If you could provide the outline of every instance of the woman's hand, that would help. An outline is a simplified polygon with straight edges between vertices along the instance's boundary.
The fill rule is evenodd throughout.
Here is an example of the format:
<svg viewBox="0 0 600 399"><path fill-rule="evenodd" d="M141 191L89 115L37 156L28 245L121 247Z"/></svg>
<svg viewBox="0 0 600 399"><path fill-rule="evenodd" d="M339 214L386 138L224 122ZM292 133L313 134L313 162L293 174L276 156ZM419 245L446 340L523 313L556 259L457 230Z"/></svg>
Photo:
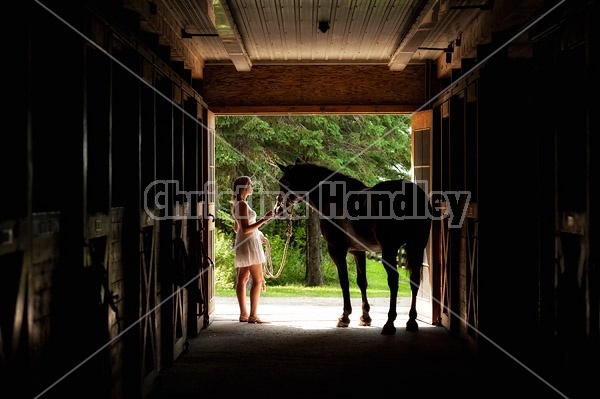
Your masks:
<svg viewBox="0 0 600 399"><path fill-rule="evenodd" d="M261 242L263 243L267 243L268 241L268 240L262 231L259 230L259 234Z"/></svg>
<svg viewBox="0 0 600 399"><path fill-rule="evenodd" d="M274 211L272 210L270 210L264 215L263 220L266 221L270 219L273 218L274 214Z"/></svg>

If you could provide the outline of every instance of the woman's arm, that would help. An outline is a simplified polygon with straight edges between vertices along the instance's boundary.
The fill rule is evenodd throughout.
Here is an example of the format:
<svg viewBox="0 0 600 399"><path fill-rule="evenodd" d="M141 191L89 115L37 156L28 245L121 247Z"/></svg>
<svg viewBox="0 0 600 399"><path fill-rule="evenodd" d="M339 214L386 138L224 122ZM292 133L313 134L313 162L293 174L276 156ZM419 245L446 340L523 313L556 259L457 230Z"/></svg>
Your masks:
<svg viewBox="0 0 600 399"><path fill-rule="evenodd" d="M248 216L248 205L244 202L240 202L238 205L238 213L236 216L236 221L238 224L238 228L240 228L244 234L248 234L259 228L267 222L273 215L273 211L269 211L262 219L258 220L254 223L250 224ZM235 230L235 224L234 227Z"/></svg>

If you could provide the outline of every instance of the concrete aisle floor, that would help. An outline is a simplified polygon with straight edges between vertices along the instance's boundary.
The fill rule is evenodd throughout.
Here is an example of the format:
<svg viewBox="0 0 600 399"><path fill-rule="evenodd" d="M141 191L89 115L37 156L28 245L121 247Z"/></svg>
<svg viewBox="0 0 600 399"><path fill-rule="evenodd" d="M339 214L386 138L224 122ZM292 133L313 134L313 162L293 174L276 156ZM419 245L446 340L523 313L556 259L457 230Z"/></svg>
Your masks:
<svg viewBox="0 0 600 399"><path fill-rule="evenodd" d="M556 398L565 397L519 365L511 361L493 364L481 362L443 327L435 326L419 321L419 332L405 332L405 324L408 318L408 298L400 298L398 304L397 333L392 336L381 335L381 330L387 318L388 299L371 299L372 326L359 327L360 300L354 301L351 325L347 328L334 327L342 310L341 298L261 298L260 316L272 323L260 325L238 322L238 308L235 298L218 297L212 323L189 342L189 350L178 358L173 365L161 371L150 399L204 398L208 395L247 396L265 398L327 398L349 395L381 395L431 397L449 396L465 398L479 398L509 396L519 397Z"/></svg>

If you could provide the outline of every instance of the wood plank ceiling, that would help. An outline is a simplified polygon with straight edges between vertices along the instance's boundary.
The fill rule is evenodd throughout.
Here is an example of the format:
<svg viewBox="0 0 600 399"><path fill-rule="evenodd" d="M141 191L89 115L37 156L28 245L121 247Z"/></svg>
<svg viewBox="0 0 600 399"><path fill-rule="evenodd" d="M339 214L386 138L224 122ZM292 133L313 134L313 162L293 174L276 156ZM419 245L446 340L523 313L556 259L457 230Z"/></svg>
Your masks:
<svg viewBox="0 0 600 399"><path fill-rule="evenodd" d="M545 2L540 0L248 0L124 0L127 8L135 10L141 16L141 29L158 34L162 43L171 47L172 60L182 61L194 79L203 79L207 67L222 66L239 74L268 66L286 67L311 66L378 66L394 72L403 72L411 65L421 65L430 60L436 65L438 78L448 77L452 69L459 67L463 58L474 58L479 45L490 43L493 33L504 29L517 29L539 14Z"/></svg>
<svg viewBox="0 0 600 399"><path fill-rule="evenodd" d="M437 58L460 37L460 29L471 21L491 3L484 0L450 1L427 0L423 1L399 0L323 0L313 1L291 0L244 0L230 1L158 0L159 9L170 15L181 28L182 36L190 39L204 63L217 64L233 63L238 71L249 71L254 65L279 64L373 64L386 65L392 70L402 70L408 63Z"/></svg>

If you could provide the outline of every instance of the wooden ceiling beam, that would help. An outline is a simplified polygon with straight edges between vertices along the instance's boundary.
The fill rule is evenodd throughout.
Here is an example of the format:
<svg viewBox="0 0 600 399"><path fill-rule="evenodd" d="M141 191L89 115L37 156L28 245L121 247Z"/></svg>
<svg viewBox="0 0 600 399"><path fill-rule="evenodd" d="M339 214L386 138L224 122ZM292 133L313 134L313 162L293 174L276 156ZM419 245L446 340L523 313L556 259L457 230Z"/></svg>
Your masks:
<svg viewBox="0 0 600 399"><path fill-rule="evenodd" d="M232 114L263 113L270 109L277 113L319 113L327 112L336 113L362 113L370 110L385 113L407 113L415 110L426 101L425 77L427 72L425 65L409 65L402 71L390 71L386 65L293 65L289 66L273 65L256 65L248 72L240 73L232 66L206 66L204 70L204 79L195 86L212 112Z"/></svg>

